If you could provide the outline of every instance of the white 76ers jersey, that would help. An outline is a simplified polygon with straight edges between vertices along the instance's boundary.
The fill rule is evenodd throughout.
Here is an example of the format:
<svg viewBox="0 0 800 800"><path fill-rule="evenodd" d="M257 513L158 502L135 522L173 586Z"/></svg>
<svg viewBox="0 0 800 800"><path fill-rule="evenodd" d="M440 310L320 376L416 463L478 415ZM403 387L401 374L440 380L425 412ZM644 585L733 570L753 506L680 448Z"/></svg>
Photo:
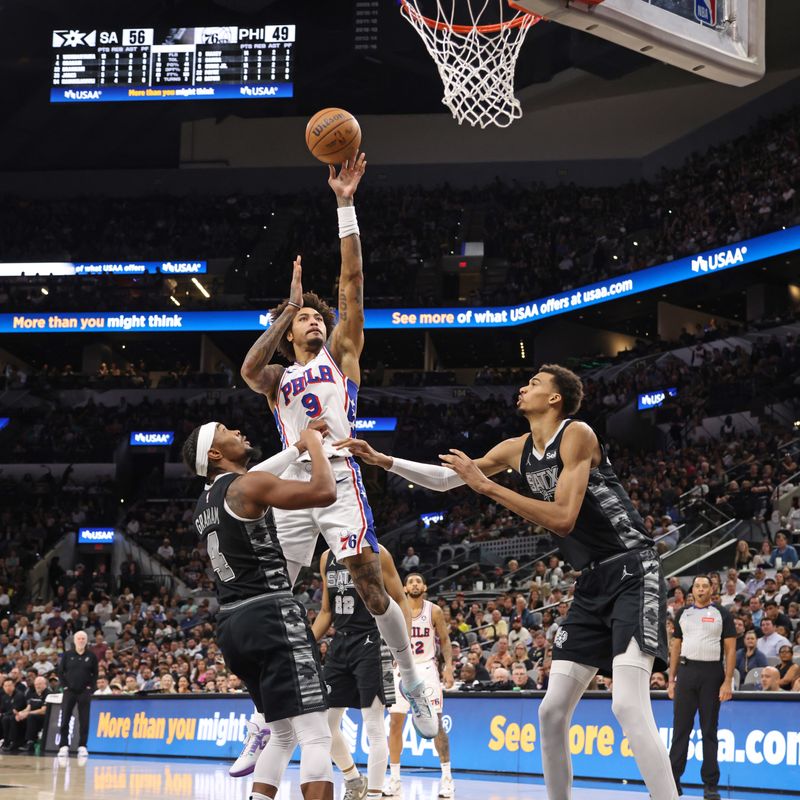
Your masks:
<svg viewBox="0 0 800 800"><path fill-rule="evenodd" d="M434 660L436 656L436 633L433 621L433 607L430 601L424 600L420 614L411 618L411 643L415 662L420 663Z"/></svg>
<svg viewBox="0 0 800 800"><path fill-rule="evenodd" d="M312 420L323 419L330 430L323 444L326 454L332 457L346 457L350 455L349 450L336 451L331 442L355 436L358 386L343 374L325 346L319 354L305 365L295 363L284 371L277 392L274 415L284 449L295 443ZM299 460L310 461L309 453L304 453Z"/></svg>

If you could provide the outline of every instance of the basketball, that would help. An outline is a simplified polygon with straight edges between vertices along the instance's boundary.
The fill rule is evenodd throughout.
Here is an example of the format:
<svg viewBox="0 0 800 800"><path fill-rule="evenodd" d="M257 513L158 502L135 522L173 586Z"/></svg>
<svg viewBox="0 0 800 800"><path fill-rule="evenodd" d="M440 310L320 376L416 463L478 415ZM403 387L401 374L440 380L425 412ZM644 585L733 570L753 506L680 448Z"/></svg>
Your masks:
<svg viewBox="0 0 800 800"><path fill-rule="evenodd" d="M305 134L306 144L312 155L320 161L327 164L339 164L356 156L361 142L361 131L358 121L346 110L338 108L325 108L312 116L307 125Z"/></svg>

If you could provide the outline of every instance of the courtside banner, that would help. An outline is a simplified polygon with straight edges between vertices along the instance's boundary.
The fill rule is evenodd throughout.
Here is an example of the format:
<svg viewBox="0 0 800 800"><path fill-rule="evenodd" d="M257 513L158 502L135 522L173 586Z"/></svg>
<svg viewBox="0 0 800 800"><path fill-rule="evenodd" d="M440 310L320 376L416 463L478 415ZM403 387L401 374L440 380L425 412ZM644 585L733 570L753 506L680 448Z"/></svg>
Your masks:
<svg viewBox="0 0 800 800"><path fill-rule="evenodd" d="M93 697L91 707L88 749L94 753L208 757L234 760L238 755L253 706L246 695L188 695L180 697ZM510 694L505 696L446 696L442 721L450 737L453 769L542 775L538 710L541 698ZM747 693L737 693L737 699L722 705L719 728L719 756L722 785L765 790L785 789L800 762L800 699L742 699ZM576 777L641 780L630 745L612 713L610 696L588 696L577 707L568 736ZM418 737L408 717L403 732L402 765L410 767L438 767L433 741ZM368 745L359 710L346 710L341 730L356 763L366 763ZM700 783L702 748L699 728L692 732L684 783ZM656 698L653 703L659 734L668 748L672 733L672 701Z"/></svg>
<svg viewBox="0 0 800 800"><path fill-rule="evenodd" d="M374 330L463 329L506 327L525 324L719 272L723 270L749 265L770 257L800 249L800 226L794 227L649 268L514 306L459 308L366 309L365 328ZM156 332L261 331L270 325L269 315L262 311L244 311L172 312L91 312L31 314L0 313L0 333L109 332Z"/></svg>

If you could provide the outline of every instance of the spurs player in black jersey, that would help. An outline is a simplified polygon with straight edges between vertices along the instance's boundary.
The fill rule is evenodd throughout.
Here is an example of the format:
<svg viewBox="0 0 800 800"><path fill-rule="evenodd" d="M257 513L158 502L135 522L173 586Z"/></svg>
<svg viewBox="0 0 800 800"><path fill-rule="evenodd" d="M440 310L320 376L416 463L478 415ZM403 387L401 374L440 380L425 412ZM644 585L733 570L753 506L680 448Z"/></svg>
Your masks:
<svg viewBox="0 0 800 800"><path fill-rule="evenodd" d="M343 800L376 800L383 796L383 786L389 755L384 717L386 707L392 705L396 699L391 653L382 641L375 621L357 592L347 567L335 559L332 551L328 550L321 555L320 571L325 587L320 611L311 628L317 641L323 638L333 624L335 631L324 666L323 675L328 688L329 716L332 738L331 756L345 777L346 789ZM369 746L367 777L359 775L341 731L342 718L346 708L360 708ZM390 555L382 545L378 547L384 582L388 594L405 610L408 604L401 580Z"/></svg>
<svg viewBox="0 0 800 800"><path fill-rule="evenodd" d="M363 440L348 439L334 443L367 461L433 490L444 491L464 484L560 537L560 549L566 561L581 572L566 620L555 634L552 667L547 692L539 710L544 778L550 800L570 800L573 770L567 741L571 718L581 696L597 672L613 676L612 709L634 749L637 764L653 800L676 800L677 794L666 750L655 726L649 694L649 678L655 664L660 671L667 667L666 590L657 553L640 517L613 470L602 442L589 426L571 418L580 408L583 392L579 377L560 365L544 365L519 392L518 409L530 425L530 433L506 440L474 462L458 449L441 456L443 467L396 459L375 451ZM488 478L510 467L523 475L530 496L502 487Z"/></svg>
<svg viewBox="0 0 800 800"><path fill-rule="evenodd" d="M257 452L240 432L211 421L195 429L182 447L186 465L208 481L194 511L194 525L200 540L205 542L213 571L220 605L216 638L228 667L243 680L257 709L272 732L255 765L251 800L267 800L275 797L288 761L297 745L301 747L300 779L303 796L317 800L333 800L333 790L326 694L312 634L302 604L295 600L273 521L273 507L292 509L330 505L336 498L334 476L322 446L322 435L309 428L300 435L299 443L311 457L311 476L308 482L282 480L264 471L247 471L247 466Z"/></svg>

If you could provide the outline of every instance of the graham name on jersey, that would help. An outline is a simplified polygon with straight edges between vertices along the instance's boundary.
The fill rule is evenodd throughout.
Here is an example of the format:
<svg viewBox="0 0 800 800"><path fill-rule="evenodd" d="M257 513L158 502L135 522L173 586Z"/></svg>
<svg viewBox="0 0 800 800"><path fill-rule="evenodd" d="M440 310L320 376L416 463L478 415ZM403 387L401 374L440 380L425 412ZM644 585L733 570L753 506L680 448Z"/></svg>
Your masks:
<svg viewBox="0 0 800 800"><path fill-rule="evenodd" d="M219 510L216 506L211 506L202 511L195 520L195 525L199 535L202 539L206 534L207 529L219 526Z"/></svg>
<svg viewBox="0 0 800 800"><path fill-rule="evenodd" d="M319 375L315 377L313 368L306 369L301 377L293 378L281 386L280 390L283 395L285 403L288 407L292 397L302 394L308 385L323 383L335 383L333 372L330 366L326 365L319 365Z"/></svg>

